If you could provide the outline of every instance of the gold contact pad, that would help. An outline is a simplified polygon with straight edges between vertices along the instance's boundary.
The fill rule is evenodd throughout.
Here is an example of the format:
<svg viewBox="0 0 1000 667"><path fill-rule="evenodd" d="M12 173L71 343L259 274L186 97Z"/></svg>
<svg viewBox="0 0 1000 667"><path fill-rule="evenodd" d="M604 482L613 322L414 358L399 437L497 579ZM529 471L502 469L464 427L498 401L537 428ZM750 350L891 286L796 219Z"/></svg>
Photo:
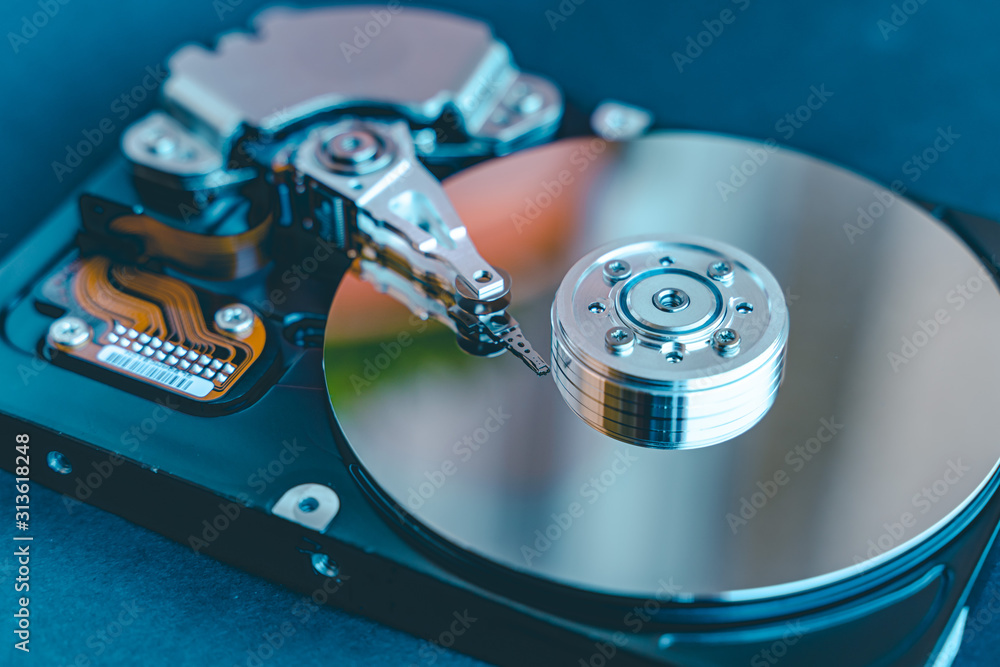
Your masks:
<svg viewBox="0 0 1000 667"><path fill-rule="evenodd" d="M73 348L59 346L62 352L149 384L200 401L213 401L222 398L262 353L266 338L263 322L254 313L254 323L247 335L239 337L219 331L214 324L214 313L204 313L193 287L177 279L124 265L115 265L106 257L94 256L75 261L52 280L67 285L71 297L70 310L84 312L88 321L99 320L105 327L95 326L95 338L83 345ZM108 346L118 346L125 351L113 356L104 349ZM185 388L192 385L208 392L203 396ZM174 372L157 372L152 364L170 368ZM191 382L181 382L179 373L186 373ZM142 355L148 364L141 364L135 355ZM170 354L183 347L184 355Z"/></svg>

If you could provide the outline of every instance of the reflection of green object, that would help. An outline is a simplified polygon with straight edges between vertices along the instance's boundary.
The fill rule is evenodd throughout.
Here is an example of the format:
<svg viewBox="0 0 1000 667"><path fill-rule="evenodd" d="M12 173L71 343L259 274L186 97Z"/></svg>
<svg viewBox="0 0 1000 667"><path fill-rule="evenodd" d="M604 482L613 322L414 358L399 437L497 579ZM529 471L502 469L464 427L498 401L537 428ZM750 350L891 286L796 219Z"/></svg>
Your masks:
<svg viewBox="0 0 1000 667"><path fill-rule="evenodd" d="M367 392L377 390L381 384L409 376L431 366L457 368L473 362L474 358L460 350L455 340L455 333L435 322L421 322L414 327L408 327L383 338L361 342L327 343L324 349L324 363L328 393L335 408L343 406Z"/></svg>

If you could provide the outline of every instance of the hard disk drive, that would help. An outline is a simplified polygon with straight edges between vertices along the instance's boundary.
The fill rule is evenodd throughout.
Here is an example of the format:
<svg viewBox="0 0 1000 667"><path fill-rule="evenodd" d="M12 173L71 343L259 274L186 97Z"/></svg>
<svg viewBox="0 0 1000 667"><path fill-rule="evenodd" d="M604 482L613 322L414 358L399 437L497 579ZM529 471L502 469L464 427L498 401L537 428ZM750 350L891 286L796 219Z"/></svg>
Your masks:
<svg viewBox="0 0 1000 667"><path fill-rule="evenodd" d="M497 664L581 665L947 665L955 657L974 580L996 533L1000 507L992 407L1000 357L985 352L1000 319L992 222L913 200L839 166L770 142L659 127L646 111L620 101L577 110L549 77L520 71L508 47L480 21L413 7L392 15L392 39L372 39L356 62L336 48L386 7L300 8L275 7L259 13L248 30L224 34L214 46L184 45L170 58L160 108L126 128L118 155L5 258L0 268L0 424L31 446L30 480L103 508L220 560L418 636L435 639L463 614L479 620L451 636L451 648ZM2 467L27 480L13 457Z"/></svg>

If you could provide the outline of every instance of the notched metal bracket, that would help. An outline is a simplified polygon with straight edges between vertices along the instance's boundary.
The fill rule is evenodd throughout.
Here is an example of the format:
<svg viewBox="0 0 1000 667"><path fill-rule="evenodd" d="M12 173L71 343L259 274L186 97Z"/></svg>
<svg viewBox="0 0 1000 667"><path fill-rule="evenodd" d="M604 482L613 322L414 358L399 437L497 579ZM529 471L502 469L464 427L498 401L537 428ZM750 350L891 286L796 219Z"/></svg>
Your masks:
<svg viewBox="0 0 1000 667"><path fill-rule="evenodd" d="M270 511L275 515L321 533L325 531L338 513L340 508L340 500L338 494L328 486L314 483L305 483L291 488L282 495Z"/></svg>

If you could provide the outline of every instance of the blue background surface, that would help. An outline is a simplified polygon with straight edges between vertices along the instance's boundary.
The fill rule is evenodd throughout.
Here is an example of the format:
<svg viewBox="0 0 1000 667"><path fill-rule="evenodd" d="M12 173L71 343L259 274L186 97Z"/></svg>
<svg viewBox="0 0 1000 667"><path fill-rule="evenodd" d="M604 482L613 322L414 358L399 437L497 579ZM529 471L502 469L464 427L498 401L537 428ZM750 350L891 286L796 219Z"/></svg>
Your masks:
<svg viewBox="0 0 1000 667"><path fill-rule="evenodd" d="M1000 47L997 32L1000 4L935 0L818 3L715 0L697 3L584 1L562 22L545 13L558 10L559 0L467 0L434 4L489 20L512 48L521 68L551 76L574 103L586 110L607 97L625 100L654 110L659 126L707 129L781 141L850 167L886 184L903 176L904 164L931 144L941 127L961 135L952 148L911 184L911 194L1000 220L1000 189L997 178ZM289 615L298 595L210 560L118 518L35 487L32 498L37 554L33 563L34 664L64 665L83 655L93 664L186 664L245 665L265 636L292 620L296 631L265 664L429 664L423 641L334 610L323 610L302 623ZM25 31L26 42L11 39L40 8L37 0L8 0L0 10L0 134L6 159L0 160L3 199L0 256L116 149L119 132L153 106L152 96L122 118L115 103L184 41L210 42L218 32L242 26L261 3L244 0L180 0L132 4L70 0L35 33ZM957 665L996 665L1000 654L1000 601L1000 563L995 549L984 575L988 582L973 612ZM58 179L51 164L107 117L115 127L80 167ZM726 8L736 17L699 55L679 69L672 55L683 50ZM834 93L792 136L780 121L807 101L812 85ZM136 617L121 635L106 642L101 635L122 611L131 604ZM0 586L7 592L15 560L0 555ZM457 654L432 652L436 665L476 664ZM0 473L2 506L12 504L12 479ZM911 11L893 30L883 28L904 5ZM0 658L8 659L9 637L2 639ZM3 522L5 544L11 529Z"/></svg>

